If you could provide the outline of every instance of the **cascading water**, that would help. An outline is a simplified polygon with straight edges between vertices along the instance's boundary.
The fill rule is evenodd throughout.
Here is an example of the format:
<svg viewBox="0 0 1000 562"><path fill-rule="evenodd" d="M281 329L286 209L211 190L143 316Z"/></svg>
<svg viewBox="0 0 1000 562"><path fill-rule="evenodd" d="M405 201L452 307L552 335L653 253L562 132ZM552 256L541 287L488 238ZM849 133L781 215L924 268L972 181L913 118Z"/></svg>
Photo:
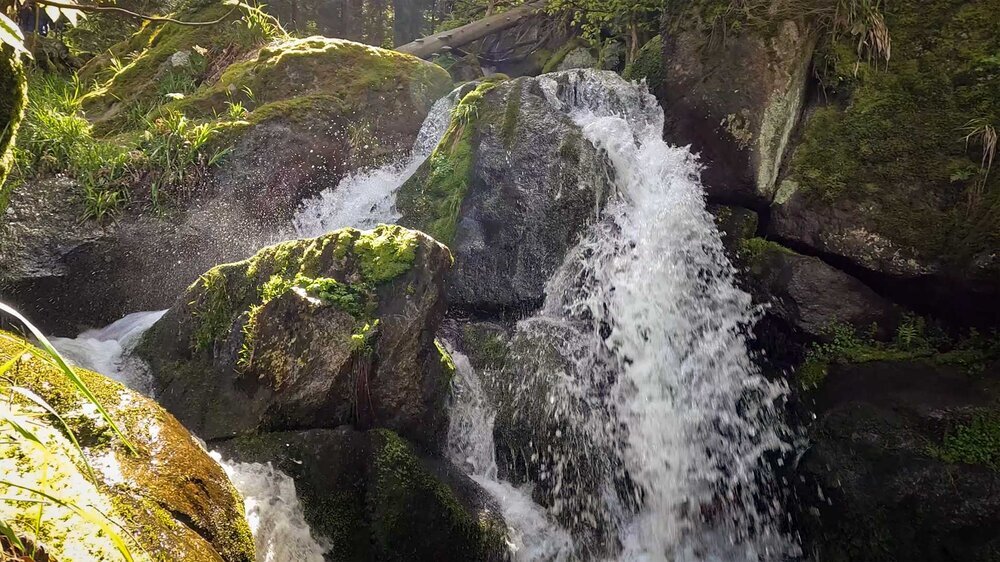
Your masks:
<svg viewBox="0 0 1000 562"><path fill-rule="evenodd" d="M576 71L539 79L553 109L567 113L596 147L606 152L613 166L618 190L598 224L591 228L546 287L547 302L535 316L518 324L512 367L498 384L515 386L507 395L512 409L541 409L552 429L536 443L522 444L553 498L549 512L578 531L589 528L598 538L596 548L578 548L577 557L605 556L623 560L730 561L778 560L797 551L794 542L779 531L781 515L765 455L788 450L788 432L778 411L785 387L767 381L752 363L746 335L757 317L749 296L734 285L734 273L705 204L697 160L687 149L668 146L662 139L663 112L644 86L628 83L611 73ZM547 346L557 359L540 359L539 345ZM519 356L516 342L534 342Z"/></svg>
<svg viewBox="0 0 1000 562"><path fill-rule="evenodd" d="M293 219L294 238L315 237L336 229L347 227L369 229L381 223L391 224L401 218L395 209L395 193L416 171L431 154L444 135L450 123L452 109L457 103L460 88L436 102L431 109L407 158L373 170L359 172L346 178L335 187L324 191L315 198L305 201Z"/></svg>
<svg viewBox="0 0 1000 562"><path fill-rule="evenodd" d="M313 536L304 518L302 505L296 495L293 479L269 465L227 462L216 453L212 453L243 497L245 510L255 541L258 562L323 562L323 555L329 548L325 540ZM85 332L76 338L51 338L51 342L64 356L75 364L107 375L137 391L149 394L150 386L147 369L141 360L131 357L129 353L139 342L142 336L167 311L134 313L104 328Z"/></svg>

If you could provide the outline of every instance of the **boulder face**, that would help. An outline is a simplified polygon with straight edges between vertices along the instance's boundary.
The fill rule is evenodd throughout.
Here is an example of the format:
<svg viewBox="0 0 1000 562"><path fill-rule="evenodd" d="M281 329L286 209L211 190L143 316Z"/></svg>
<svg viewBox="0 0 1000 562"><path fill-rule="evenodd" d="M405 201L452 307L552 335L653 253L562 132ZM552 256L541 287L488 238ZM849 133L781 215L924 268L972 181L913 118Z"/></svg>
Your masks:
<svg viewBox="0 0 1000 562"><path fill-rule="evenodd" d="M64 501L71 501L85 510L99 510L109 521L93 511L86 518L57 503L46 504L40 533L31 540L42 545L50 556L65 562L121 559L103 524L117 533L127 532L136 542L125 539L136 560L191 560L225 562L254 562L254 540L244 514L243 502L222 469L176 419L151 400L101 375L80 369L75 370L137 450L134 455L44 353L13 334L0 331L0 364L11 365L6 375L16 377L18 384L34 390L61 416L80 444L83 458L67 437L62 426L32 402L15 400L14 412L29 420L30 427L52 454L48 454L15 435L5 424L0 441L0 466L5 480L38 489ZM36 515L14 511L16 502L0 502L0 518L29 535ZM20 496L25 493L5 484L0 486L4 497ZM93 470L93 480L89 477L87 465Z"/></svg>
<svg viewBox="0 0 1000 562"><path fill-rule="evenodd" d="M393 226L382 226L368 233L346 228L315 239L288 242L264 249L247 261L216 267L200 277L146 336L137 352L152 366L156 398L201 437L211 440L257 431L330 428L346 424L390 429L433 449L446 429L447 417L444 405L454 364L433 337L445 311L444 281L452 260L447 249L425 235Z"/></svg>
<svg viewBox="0 0 1000 562"><path fill-rule="evenodd" d="M524 78L511 81L484 83L463 98L444 139L421 169L401 189L396 203L402 215L401 224L425 230L450 246L457 262L449 281L448 298L451 309L486 312L521 311L537 308L544 300L544 283L560 265L586 225L595 220L613 188L609 164L568 117L557 110L547 100L537 79Z"/></svg>
<svg viewBox="0 0 1000 562"><path fill-rule="evenodd" d="M891 65L859 60L852 42L833 44L816 63L830 103L816 103L806 115L786 175L780 183L773 216L772 233L793 244L841 257L850 264L920 290L911 299L938 314L995 323L1000 316L996 297L1000 292L1000 261L995 250L1000 244L1000 216L995 212L1000 198L1000 178L985 167L983 156L989 152L983 134L986 123L996 123L1000 75L989 61L1000 46L1000 28L995 16L1000 7L996 0L970 4L952 0L937 0L919 4L906 3L886 7L885 19L892 38Z"/></svg>
<svg viewBox="0 0 1000 562"><path fill-rule="evenodd" d="M906 362L880 362L832 367L821 390L815 396L818 417L808 430L811 444L799 464L797 486L803 510L798 517L805 544L823 561L869 561L916 560L931 562L962 561L985 562L995 560L1000 543L996 530L1000 525L1000 392L997 386L998 364L975 377L940 361L918 360Z"/></svg>
<svg viewBox="0 0 1000 562"><path fill-rule="evenodd" d="M0 132L0 215L5 214L13 186L4 183L13 163L13 153L14 141L27 98L26 93L26 81L22 65L18 55L14 53L13 48L6 45L0 45L0 122L5 123L4 128Z"/></svg>
<svg viewBox="0 0 1000 562"><path fill-rule="evenodd" d="M507 560L506 529L496 507L474 483L445 462L422 456L393 432L382 429L363 432L348 427L251 435L215 444L222 453L245 462L274 463L276 468L295 478L297 493L303 501L305 516L312 529L332 542L327 558L335 561L374 560L447 560L498 561Z"/></svg>
<svg viewBox="0 0 1000 562"><path fill-rule="evenodd" d="M637 68L632 71L652 77L658 82L656 92L666 110L665 138L674 144L691 146L706 165L702 178L710 198L714 201L757 208L766 207L772 198L782 161L805 99L811 60L816 39L806 22L789 20L770 22L761 29L747 24L739 31L716 32L715 15L706 3L694 3L684 8L667 8L660 44L664 58L662 74Z"/></svg>
<svg viewBox="0 0 1000 562"><path fill-rule="evenodd" d="M804 256L777 244L757 237L742 241L738 261L746 268L751 292L757 301L770 304L768 313L777 317L802 333L814 337L822 336L834 324L847 324L861 331L869 330L874 324L881 332L892 333L897 323L899 314L892 305L860 281L812 256Z"/></svg>

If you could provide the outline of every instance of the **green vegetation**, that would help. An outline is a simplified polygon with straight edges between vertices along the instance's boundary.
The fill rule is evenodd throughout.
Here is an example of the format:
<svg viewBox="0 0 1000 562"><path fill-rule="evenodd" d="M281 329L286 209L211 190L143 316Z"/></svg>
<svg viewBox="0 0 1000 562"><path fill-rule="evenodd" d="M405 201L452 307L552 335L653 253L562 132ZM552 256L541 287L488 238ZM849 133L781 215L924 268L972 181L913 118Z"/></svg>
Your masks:
<svg viewBox="0 0 1000 562"><path fill-rule="evenodd" d="M408 444L396 434L388 430L375 430L377 449L374 461L375 487L369 498L374 538L382 560L408 560L407 553L399 550L402 544L425 553L439 551L439 555L459 560L489 560L505 550L506 530L492 519L469 513L460 503L452 490L427 471ZM448 552L440 551L443 547L440 533L453 537L453 542L447 546ZM417 512L423 514L419 519L412 516ZM426 533L429 528L439 533Z"/></svg>
<svg viewBox="0 0 1000 562"><path fill-rule="evenodd" d="M957 271L973 269L1000 244L1000 175L988 173L991 155L995 153L994 133L1000 121L1000 104L996 103L1000 84L1000 22L996 16L1000 7L998 0L970 3L954 0L936 0L923 3L894 3L886 8L885 21L892 34L892 60L888 65L876 60L858 60L853 43L846 38L823 47L819 55L820 80L836 102L816 110L804 124L802 140L791 161L790 176L804 195L823 207L846 201L856 206L873 232Z"/></svg>
<svg viewBox="0 0 1000 562"><path fill-rule="evenodd" d="M488 109L484 101L487 93L497 87L500 81L492 80L481 83L477 88L465 95L454 110L449 128L428 161L417 175L405 183L397 195L397 204L403 214L403 221L427 233L444 244L451 244L454 239L459 213L472 178L475 144L478 140L478 128L482 125L481 117Z"/></svg>
<svg viewBox="0 0 1000 562"><path fill-rule="evenodd" d="M0 354L0 390L4 395L0 416L0 466L4 467L0 484L6 495L0 502L0 530L14 553L32 556L40 538L57 548L69 539L69 531L84 523L93 526L99 535L107 537L105 544L90 544L90 554L102 552L105 557L116 553L126 560L133 560L131 548L113 527L114 523L99 506L107 503L98 494L96 478L75 434L63 417L70 414L64 407L60 413L34 390L19 385L17 374L21 365L32 361L49 363L100 415L100 422L110 427L128 450L134 454L136 450L87 384L67 363L40 331L14 310L0 302L0 311L16 318L38 339L44 352L8 333L0 332L0 348L7 353ZM57 424L41 425L33 418L49 415ZM25 472L23 465L39 467L49 465L52 469ZM17 352L9 353L11 345L21 347ZM24 534L29 533L36 540L30 543ZM85 466L86 472L80 471L77 465Z"/></svg>
<svg viewBox="0 0 1000 562"><path fill-rule="evenodd" d="M797 378L801 388L808 390L818 388L825 379L831 364L846 364L879 361L929 361L942 365L956 366L973 376L981 374L991 362L1000 358L1000 336L987 337L972 329L962 338L952 337L941 327L916 316L908 316L900 324L892 341L886 342L879 341L874 337L878 327L873 326L869 334L864 334L845 324L836 324L829 327L821 341L814 344L808 349L806 359L798 371Z"/></svg>
<svg viewBox="0 0 1000 562"><path fill-rule="evenodd" d="M980 412L974 415L968 422L958 424L946 433L940 446L931 446L928 452L933 456L946 462L983 465L1000 472L1000 416L995 409L987 412Z"/></svg>
<svg viewBox="0 0 1000 562"><path fill-rule="evenodd" d="M663 43L661 35L657 35L642 47L635 60L628 65L623 73L624 78L637 81L646 80L650 90L655 92L666 79L663 61Z"/></svg>
<svg viewBox="0 0 1000 562"><path fill-rule="evenodd" d="M26 82L23 67L13 46L5 46L0 40L0 123L5 123L0 131L0 216L5 212L15 182L5 182L14 162L13 149L17 131L22 118L26 97Z"/></svg>

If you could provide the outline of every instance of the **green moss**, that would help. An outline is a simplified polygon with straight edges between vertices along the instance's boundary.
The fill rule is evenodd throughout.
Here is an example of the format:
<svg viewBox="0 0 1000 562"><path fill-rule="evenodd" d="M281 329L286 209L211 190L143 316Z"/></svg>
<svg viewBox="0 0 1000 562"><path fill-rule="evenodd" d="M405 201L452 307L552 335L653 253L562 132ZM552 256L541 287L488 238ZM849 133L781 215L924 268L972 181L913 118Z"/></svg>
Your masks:
<svg viewBox="0 0 1000 562"><path fill-rule="evenodd" d="M792 250L774 242L758 237L739 240L739 258L752 269L759 266L768 255L774 252L788 254L796 254Z"/></svg>
<svg viewBox="0 0 1000 562"><path fill-rule="evenodd" d="M467 94L454 109L449 129L423 168L401 188L397 197L397 205L403 215L403 223L422 230L444 244L452 244L462 203L472 180L475 151L481 119L489 109L484 102L486 94L495 88L500 82L495 80L481 83L477 88Z"/></svg>
<svg viewBox="0 0 1000 562"><path fill-rule="evenodd" d="M509 353L509 346L506 339L501 331L488 326L470 323L463 326L463 346L470 360L475 368L496 370L502 368L506 363Z"/></svg>
<svg viewBox="0 0 1000 562"><path fill-rule="evenodd" d="M800 187L800 192L819 208L846 201L856 206L868 229L924 257L946 264L957 273L973 269L983 256L989 256L1000 242L1000 175L981 170L982 145L975 139L966 144L967 127L971 119L1000 125L1000 19L1000 0L967 3L961 0L936 0L921 2L887 3L885 17L893 41L891 62L858 61L853 39L824 48L818 64L824 84L838 102L815 111L804 124L802 140L791 159L790 176Z"/></svg>
<svg viewBox="0 0 1000 562"><path fill-rule="evenodd" d="M931 447L929 452L935 457L950 463L958 463L983 465L1000 472L1000 415L995 411L977 413L969 422L956 425L945 436L940 446Z"/></svg>
<svg viewBox="0 0 1000 562"><path fill-rule="evenodd" d="M358 258L362 274L370 283L382 283L389 281L410 270L413 264L418 241L416 233L395 225L380 225L370 232L360 235L354 244L354 251Z"/></svg>
<svg viewBox="0 0 1000 562"><path fill-rule="evenodd" d="M983 373L990 363L1000 358L1000 336L986 337L974 329L956 339L935 324L930 324L923 318L910 315L901 321L892 340L887 342L879 341L874 337L878 326L872 326L869 334L861 333L847 324L834 324L827 328L822 339L809 347L804 362L797 372L797 378L801 387L808 390L818 388L826 378L830 366L834 364L851 364L881 361L903 362L908 361L926 361L937 365L958 367L971 376L977 376Z"/></svg>
<svg viewBox="0 0 1000 562"><path fill-rule="evenodd" d="M220 341L229 333L235 308L241 299L243 295L230 295L229 276L227 276L225 266L221 266L212 269L200 277L196 284L201 290L200 297L192 313L196 320L198 326L193 335L192 344L195 350L200 351L210 350L216 341Z"/></svg>
<svg viewBox="0 0 1000 562"><path fill-rule="evenodd" d="M23 115L27 98L26 93L26 80L23 67L18 57L10 46L2 45L0 49L0 122L3 126L0 130L0 217L5 213L14 186L13 182L7 183L6 180L14 161L13 156L14 143L17 130Z"/></svg>
<svg viewBox="0 0 1000 562"><path fill-rule="evenodd" d="M635 60L628 65L623 73L623 77L629 80L639 81L645 79L651 91L656 91L666 79L663 58L663 47L662 36L658 35L644 45L637 55Z"/></svg>
<svg viewBox="0 0 1000 562"><path fill-rule="evenodd" d="M459 560L485 560L493 558L504 549L505 530L486 518L481 519L467 511L448 487L428 472L407 443L393 432L386 430L375 430L377 448L374 461L374 488L368 492L373 536L381 560L393 561L414 559L414 554ZM414 518L413 513L421 513L420 518Z"/></svg>
<svg viewBox="0 0 1000 562"><path fill-rule="evenodd" d="M576 49L586 45L582 39L578 38L574 38L560 48L545 61L542 70L543 75L557 70L560 64L564 61L568 54Z"/></svg>
<svg viewBox="0 0 1000 562"><path fill-rule="evenodd" d="M440 342L441 341L435 339L435 345L440 357L440 362L445 376L445 380L449 382L452 380L457 371L457 367L452 357Z"/></svg>

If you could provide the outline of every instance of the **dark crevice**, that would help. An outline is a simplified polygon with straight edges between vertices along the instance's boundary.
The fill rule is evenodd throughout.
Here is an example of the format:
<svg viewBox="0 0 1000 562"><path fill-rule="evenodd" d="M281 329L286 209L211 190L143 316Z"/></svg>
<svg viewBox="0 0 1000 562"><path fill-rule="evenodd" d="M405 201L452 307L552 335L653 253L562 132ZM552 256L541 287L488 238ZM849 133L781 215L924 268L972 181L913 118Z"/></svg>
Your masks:
<svg viewBox="0 0 1000 562"><path fill-rule="evenodd" d="M907 278L875 271L859 265L844 256L822 251L797 241L769 234L768 239L803 255L812 256L860 281L884 298L918 314L932 317L954 327L994 328L1000 325L1000 287L994 284L947 277L943 275L924 275Z"/></svg>

